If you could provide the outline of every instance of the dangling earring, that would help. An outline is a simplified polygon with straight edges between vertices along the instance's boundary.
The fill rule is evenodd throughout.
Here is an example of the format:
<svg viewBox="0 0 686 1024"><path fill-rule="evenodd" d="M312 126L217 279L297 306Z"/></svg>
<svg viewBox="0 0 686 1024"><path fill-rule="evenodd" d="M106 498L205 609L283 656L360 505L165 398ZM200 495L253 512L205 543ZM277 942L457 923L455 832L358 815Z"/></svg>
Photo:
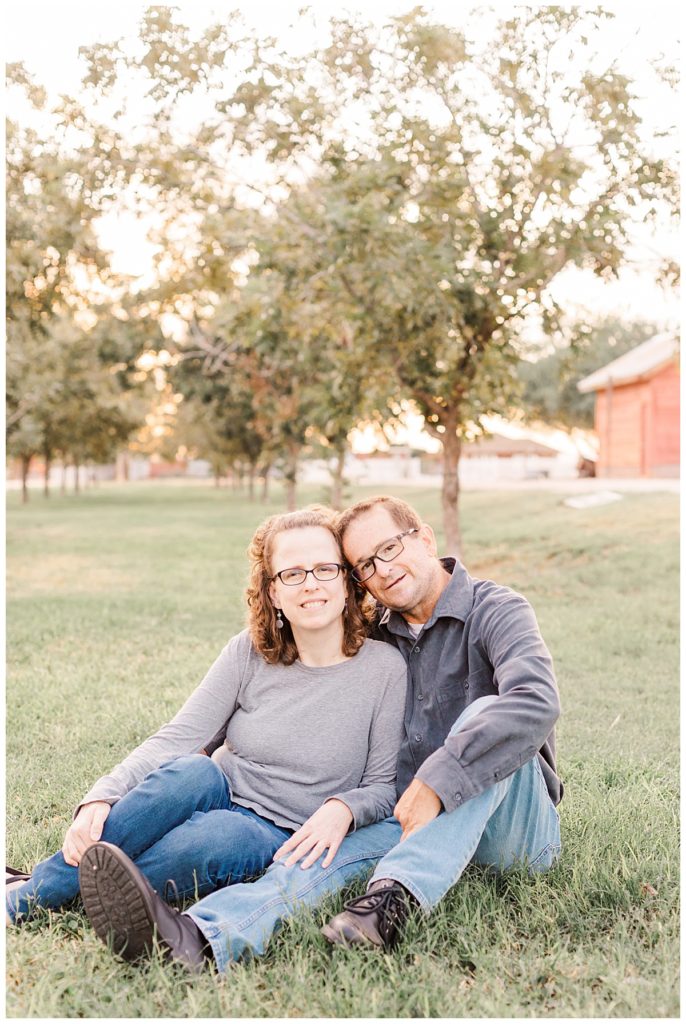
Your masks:
<svg viewBox="0 0 686 1024"><path fill-rule="evenodd" d="M281 609L277 607L277 618L276 625L277 629L283 629L284 624L283 620L281 616Z"/></svg>

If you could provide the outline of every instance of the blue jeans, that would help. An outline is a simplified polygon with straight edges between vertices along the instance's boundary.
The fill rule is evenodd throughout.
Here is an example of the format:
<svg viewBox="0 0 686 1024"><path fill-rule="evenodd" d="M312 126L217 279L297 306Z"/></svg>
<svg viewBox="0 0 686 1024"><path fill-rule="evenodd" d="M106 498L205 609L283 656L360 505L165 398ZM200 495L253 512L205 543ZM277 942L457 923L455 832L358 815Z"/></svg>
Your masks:
<svg viewBox="0 0 686 1024"><path fill-rule="evenodd" d="M173 879L177 886L179 898L205 895L219 888L259 875L272 860L275 852L292 833L251 811L232 802L227 777L210 758L203 755L191 755L174 759L151 773L137 786L114 804L104 824L102 839L119 847L134 861L153 887L162 895L167 879ZM11 918L28 913L32 905L57 908L71 901L79 894L78 869L66 863L62 853L58 852L35 867L29 880L7 895L7 908Z"/></svg>
<svg viewBox="0 0 686 1024"><path fill-rule="evenodd" d="M399 844L401 829L394 817L366 827L345 838L329 868L322 869L320 861L304 872L298 864L290 868L279 862L272 864L259 881L216 891L194 905L188 913L208 939L220 972L230 963L244 957L261 954L280 922L304 906L312 906L376 866L373 879L391 878L400 882L412 893L424 911L429 912L458 879L470 861L502 871L516 863L526 864L531 871L541 871L551 866L560 851L559 819L549 795L536 757L515 772L450 813L444 813ZM485 697L473 702L460 716L452 731L459 729L494 697Z"/></svg>

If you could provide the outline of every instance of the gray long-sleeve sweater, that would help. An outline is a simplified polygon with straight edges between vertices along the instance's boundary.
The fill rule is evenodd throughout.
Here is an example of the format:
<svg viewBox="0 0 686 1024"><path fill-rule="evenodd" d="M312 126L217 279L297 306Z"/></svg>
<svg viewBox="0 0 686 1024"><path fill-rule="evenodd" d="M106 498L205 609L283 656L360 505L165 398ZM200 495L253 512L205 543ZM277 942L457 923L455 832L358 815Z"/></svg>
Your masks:
<svg viewBox="0 0 686 1024"><path fill-rule="evenodd" d="M228 777L233 802L249 808L284 827L296 829L328 798L341 799L352 811L354 829L391 815L396 798L396 764L402 735L407 673L405 662L399 652L386 643L367 639L355 657L328 667L270 665L254 650L246 629L227 644L205 677L175 717L94 785L80 804L100 800L115 803L154 769L177 756L200 752L226 723L226 741L211 755Z"/></svg>

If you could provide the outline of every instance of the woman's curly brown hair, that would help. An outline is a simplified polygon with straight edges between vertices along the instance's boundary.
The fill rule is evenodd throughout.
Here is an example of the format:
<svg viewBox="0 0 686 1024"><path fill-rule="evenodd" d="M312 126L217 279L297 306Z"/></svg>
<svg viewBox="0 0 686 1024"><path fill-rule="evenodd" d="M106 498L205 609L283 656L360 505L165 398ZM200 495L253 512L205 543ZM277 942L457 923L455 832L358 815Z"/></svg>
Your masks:
<svg viewBox="0 0 686 1024"><path fill-rule="evenodd" d="M273 571L271 562L275 537L282 531L310 527L323 527L332 534L341 552L340 538L336 525L336 512L324 506L314 505L302 510L271 516L258 527L248 548L250 572L246 595L248 607L248 627L253 646L269 664L291 664L299 657L289 621L285 620L281 629L277 628L277 616L269 592ZM368 634L368 626L373 613L371 601L355 584L347 570L345 574L346 605L343 615L343 637L342 652L350 658L358 652Z"/></svg>

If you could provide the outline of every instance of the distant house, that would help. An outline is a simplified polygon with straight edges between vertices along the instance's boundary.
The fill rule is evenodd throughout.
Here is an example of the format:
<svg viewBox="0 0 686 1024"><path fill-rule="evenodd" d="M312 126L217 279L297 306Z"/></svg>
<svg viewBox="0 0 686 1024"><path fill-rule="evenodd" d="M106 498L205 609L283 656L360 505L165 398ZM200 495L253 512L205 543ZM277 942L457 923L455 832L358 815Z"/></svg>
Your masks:
<svg viewBox="0 0 686 1024"><path fill-rule="evenodd" d="M420 472L420 461L408 445L393 444L388 451L376 451L368 453L357 453L349 461L346 467L346 471L351 480L357 483L373 483L390 482L417 478Z"/></svg>
<svg viewBox="0 0 686 1024"><path fill-rule="evenodd" d="M168 478L175 477L183 477L187 475L188 464L186 460L179 460L173 461L165 460L154 454L149 461L148 475L150 479Z"/></svg>
<svg viewBox="0 0 686 1024"><path fill-rule="evenodd" d="M671 477L679 475L679 368L677 339L671 334L662 334L648 340L580 381L577 386L582 393L596 392L595 427L599 444L599 453L596 472L599 477Z"/></svg>
<svg viewBox="0 0 686 1024"><path fill-rule="evenodd" d="M485 436L481 435L471 441L464 444L462 450L462 458L478 458L489 456L508 459L519 456L535 456L541 458L553 458L557 456L557 450L549 446L528 438L513 438L496 433Z"/></svg>
<svg viewBox="0 0 686 1024"><path fill-rule="evenodd" d="M565 456L556 449L529 438L514 438L494 433L487 436L479 436L475 440L464 443L462 447L459 472L460 479L463 484L473 484L502 480L522 480L573 475L577 456ZM422 473L434 475L442 472L442 458L440 454L424 453L421 461Z"/></svg>

